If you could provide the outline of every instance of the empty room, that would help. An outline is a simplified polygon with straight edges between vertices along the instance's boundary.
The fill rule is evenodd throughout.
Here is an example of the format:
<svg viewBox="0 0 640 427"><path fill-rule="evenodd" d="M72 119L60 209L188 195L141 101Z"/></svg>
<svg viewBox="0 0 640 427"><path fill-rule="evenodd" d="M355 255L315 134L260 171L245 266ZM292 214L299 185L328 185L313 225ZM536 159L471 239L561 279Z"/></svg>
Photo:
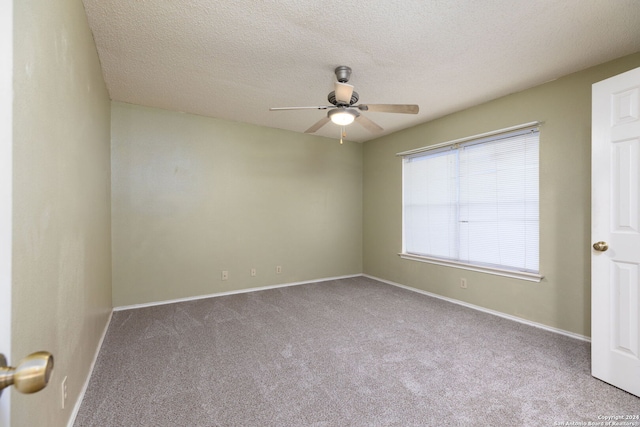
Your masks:
<svg viewBox="0 0 640 427"><path fill-rule="evenodd" d="M6 0L0 8L0 427L63 426L565 426L569 425L640 426L640 4L637 0L429 1L246 1Z"/></svg>

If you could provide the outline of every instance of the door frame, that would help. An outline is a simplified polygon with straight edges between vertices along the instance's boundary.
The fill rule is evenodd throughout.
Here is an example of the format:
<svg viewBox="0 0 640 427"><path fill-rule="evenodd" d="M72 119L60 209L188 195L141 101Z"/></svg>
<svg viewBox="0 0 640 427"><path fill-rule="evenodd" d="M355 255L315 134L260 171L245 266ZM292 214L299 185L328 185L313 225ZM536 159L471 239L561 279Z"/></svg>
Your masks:
<svg viewBox="0 0 640 427"><path fill-rule="evenodd" d="M4 354L11 363L11 333L12 255L12 198L13 158L12 153L13 137L13 117L12 113L13 101L13 0L0 0L0 7L0 353ZM8 427L10 423L10 390L6 388L0 399L0 427Z"/></svg>

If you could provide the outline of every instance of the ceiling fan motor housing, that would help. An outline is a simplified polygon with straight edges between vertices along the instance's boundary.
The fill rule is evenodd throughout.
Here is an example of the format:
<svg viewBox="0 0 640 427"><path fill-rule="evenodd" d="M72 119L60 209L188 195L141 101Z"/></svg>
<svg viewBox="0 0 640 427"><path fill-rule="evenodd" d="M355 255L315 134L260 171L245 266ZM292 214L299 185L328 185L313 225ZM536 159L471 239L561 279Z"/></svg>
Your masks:
<svg viewBox="0 0 640 427"><path fill-rule="evenodd" d="M338 101L336 100L335 91L331 91L328 95L328 101L332 104L338 106ZM352 94L349 105L353 105L354 104L359 100L359 96L357 92L353 91ZM339 103L342 105L346 105L347 104Z"/></svg>

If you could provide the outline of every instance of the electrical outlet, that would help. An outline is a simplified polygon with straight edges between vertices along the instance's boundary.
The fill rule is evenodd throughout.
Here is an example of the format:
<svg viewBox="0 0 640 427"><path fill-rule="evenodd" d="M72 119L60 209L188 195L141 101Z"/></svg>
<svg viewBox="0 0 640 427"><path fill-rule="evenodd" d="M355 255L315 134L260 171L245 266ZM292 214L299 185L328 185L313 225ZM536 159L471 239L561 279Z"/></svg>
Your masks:
<svg viewBox="0 0 640 427"><path fill-rule="evenodd" d="M467 287L467 279L465 278L461 278L460 281L460 287L464 289L467 289L468 285Z"/></svg>
<svg viewBox="0 0 640 427"><path fill-rule="evenodd" d="M222 280L228 280L228 271L224 270L221 272L221 276Z"/></svg>
<svg viewBox="0 0 640 427"><path fill-rule="evenodd" d="M251 272L250 273L252 277L255 277L256 275L256 270L255 268L251 268Z"/></svg>
<svg viewBox="0 0 640 427"><path fill-rule="evenodd" d="M61 383L61 409L65 409L67 397L67 376L65 376Z"/></svg>
<svg viewBox="0 0 640 427"><path fill-rule="evenodd" d="M282 272L282 268L279 264L277 267L276 265L276 274L281 274Z"/></svg>

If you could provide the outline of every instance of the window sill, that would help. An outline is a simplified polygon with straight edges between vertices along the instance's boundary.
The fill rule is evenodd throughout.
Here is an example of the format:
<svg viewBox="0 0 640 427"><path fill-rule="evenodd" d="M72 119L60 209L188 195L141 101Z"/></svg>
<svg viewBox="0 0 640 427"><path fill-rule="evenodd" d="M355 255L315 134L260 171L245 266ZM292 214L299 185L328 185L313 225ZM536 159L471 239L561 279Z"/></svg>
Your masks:
<svg viewBox="0 0 640 427"><path fill-rule="evenodd" d="M405 253L398 253L399 256L404 259L440 265L474 271L501 276L506 277L535 282L540 282L544 276L534 273L523 272L489 267L464 263L460 262L442 259L423 256Z"/></svg>

